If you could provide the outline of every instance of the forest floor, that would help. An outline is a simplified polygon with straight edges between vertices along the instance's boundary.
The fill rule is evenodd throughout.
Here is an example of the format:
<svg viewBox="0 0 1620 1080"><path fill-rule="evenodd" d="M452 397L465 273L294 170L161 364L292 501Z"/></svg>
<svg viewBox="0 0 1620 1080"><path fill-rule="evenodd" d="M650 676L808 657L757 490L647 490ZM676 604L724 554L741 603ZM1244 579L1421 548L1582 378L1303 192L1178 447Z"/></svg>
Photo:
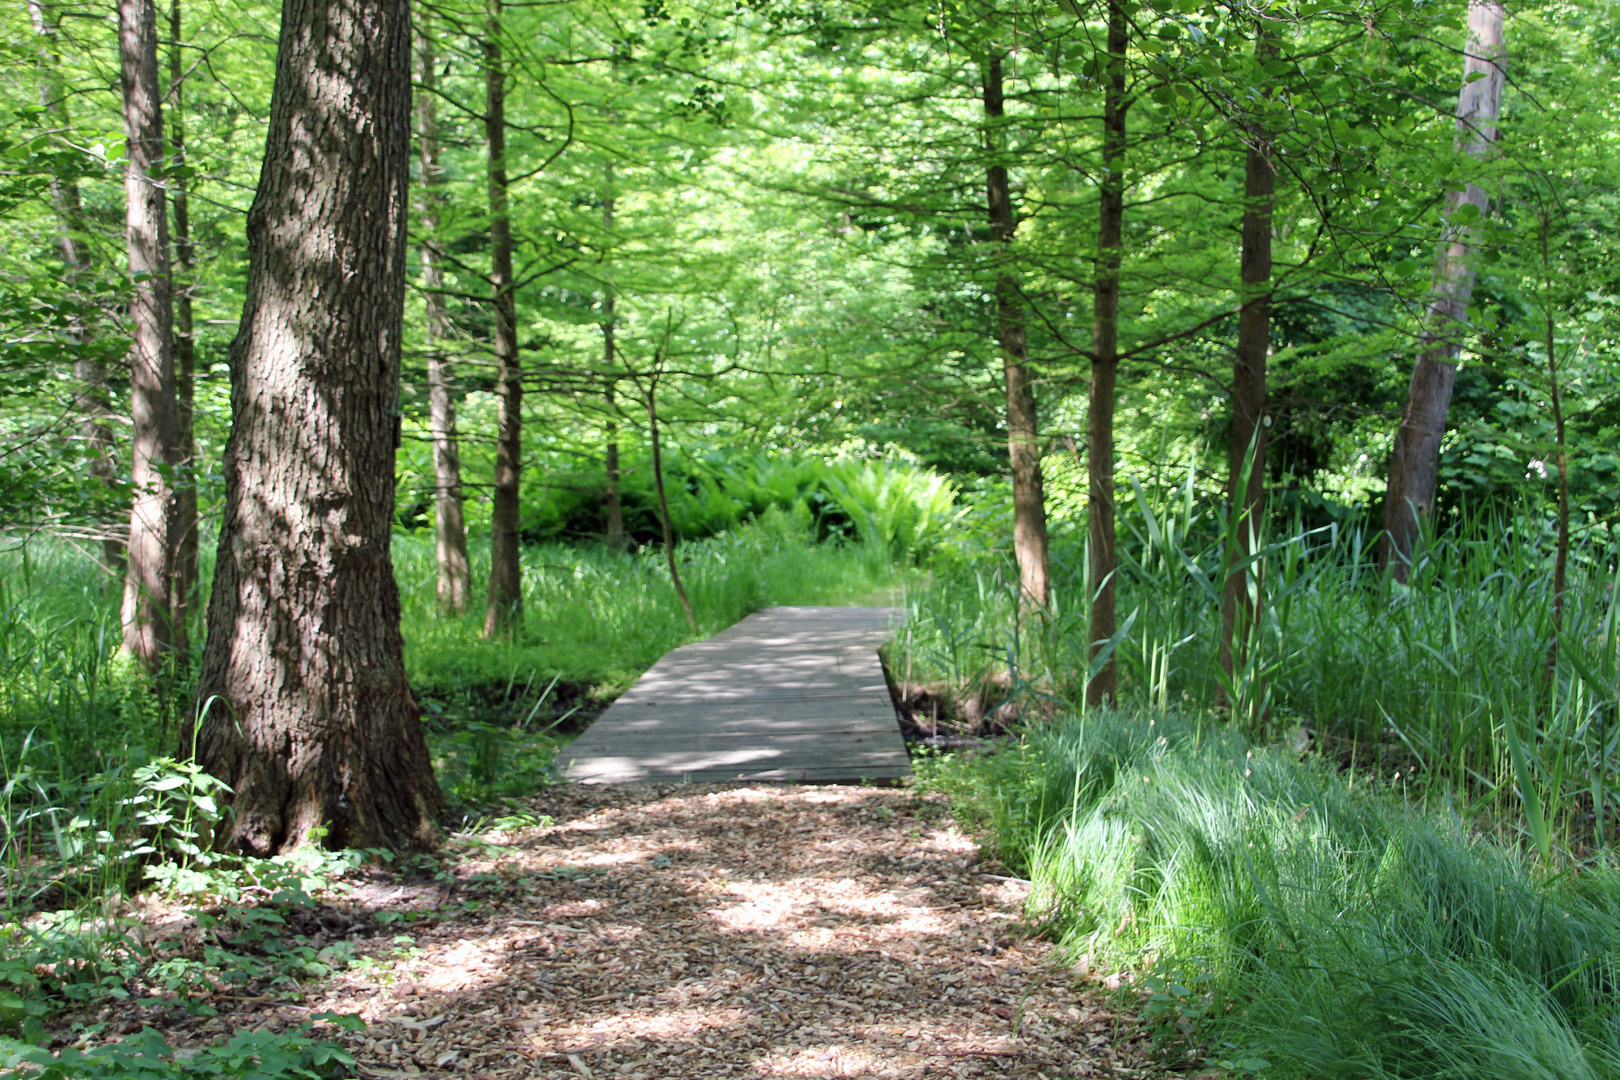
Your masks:
<svg viewBox="0 0 1620 1080"><path fill-rule="evenodd" d="M372 880L303 916L313 946L344 939L358 955L346 970L305 986L301 1005L249 1000L220 1004L221 1015L161 1025L176 1043L215 1041L237 1030L275 1031L295 1026L321 1010L359 1014L367 1029L346 1035L322 1024L321 1037L342 1039L356 1058L360 1077L440 1076L593 1078L800 1077L1102 1077L1156 1075L1149 1039L1115 996L1060 964L1020 920L1024 886L987 862L938 795L882 788L649 784L601 788L557 787L523 803L541 821L480 834L437 881Z"/></svg>

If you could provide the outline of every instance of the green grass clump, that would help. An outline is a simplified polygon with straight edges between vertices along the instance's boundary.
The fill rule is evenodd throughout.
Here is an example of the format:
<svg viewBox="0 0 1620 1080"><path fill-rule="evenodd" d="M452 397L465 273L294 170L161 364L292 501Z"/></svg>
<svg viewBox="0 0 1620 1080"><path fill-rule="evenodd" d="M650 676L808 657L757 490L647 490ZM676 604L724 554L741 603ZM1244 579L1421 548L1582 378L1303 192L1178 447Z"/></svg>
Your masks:
<svg viewBox="0 0 1620 1080"><path fill-rule="evenodd" d="M1264 1077L1454 1080L1620 1078L1620 1013L1613 999L1620 971L1620 875L1607 869L1550 877L1519 850L1471 837L1456 818L1424 810L1317 761L1249 744L1226 724L1105 712L1067 720L991 757L939 766L934 778L985 818L1006 861L1030 875L1032 917L1046 924L1073 956L1088 956L1094 968L1125 970L1152 1014L1193 1033L1216 1066Z"/></svg>

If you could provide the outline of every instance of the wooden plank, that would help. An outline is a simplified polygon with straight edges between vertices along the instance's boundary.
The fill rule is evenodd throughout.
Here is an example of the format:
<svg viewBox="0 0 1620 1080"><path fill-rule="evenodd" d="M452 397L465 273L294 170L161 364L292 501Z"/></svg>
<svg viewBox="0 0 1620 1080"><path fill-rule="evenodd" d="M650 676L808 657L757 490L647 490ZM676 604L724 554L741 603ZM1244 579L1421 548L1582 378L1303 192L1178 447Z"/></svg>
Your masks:
<svg viewBox="0 0 1620 1080"><path fill-rule="evenodd" d="M665 656L563 753L569 777L583 783L611 783L653 780L845 782L890 780L909 775L909 764L876 650L899 620L892 608L766 608L705 641L682 647Z"/></svg>

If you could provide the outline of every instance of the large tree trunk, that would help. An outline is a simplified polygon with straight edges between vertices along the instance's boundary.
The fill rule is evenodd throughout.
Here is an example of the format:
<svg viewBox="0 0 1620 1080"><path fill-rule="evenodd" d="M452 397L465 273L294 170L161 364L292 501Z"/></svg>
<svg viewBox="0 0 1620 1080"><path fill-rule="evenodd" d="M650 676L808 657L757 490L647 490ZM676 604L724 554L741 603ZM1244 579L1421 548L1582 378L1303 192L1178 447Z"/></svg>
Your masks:
<svg viewBox="0 0 1620 1080"><path fill-rule="evenodd" d="M421 89L416 98L417 141L420 176L418 191L422 290L426 309L429 344L428 369L430 421L435 475L435 518L438 608L443 613L460 615L466 612L471 588L461 482L458 435L449 364L441 345L450 338L449 318L443 294L443 275L436 238L442 199L436 109L436 62L430 25L424 17L417 38L417 81Z"/></svg>
<svg viewBox="0 0 1620 1080"><path fill-rule="evenodd" d="M91 476L110 492L118 490L117 462L111 418L114 409L106 369L100 361L81 354L74 359L75 398L74 408ZM29 11L40 42L36 63L40 104L56 126L64 132L71 130L65 86L60 73L60 57L57 44L58 26L54 11L41 0L29 0ZM52 176L51 187L52 201L58 224L58 249L63 263L64 280L70 291L75 291L90 267L89 249L83 238L84 223L81 195L75 179ZM122 577L125 571L125 539L128 518L101 520L103 560L108 569ZM74 318L67 333L76 347L87 345L91 332L82 319Z"/></svg>
<svg viewBox="0 0 1620 1080"><path fill-rule="evenodd" d="M189 202L185 178L173 176L173 168L186 164L186 153L183 103L182 12L180 0L171 0L168 63L170 80L168 129L171 153L171 176L169 180L173 218L174 263L181 276L181 285L174 290L174 363L176 371L176 444L180 463L176 479L177 522L176 567L171 601L177 648L182 646L196 602L199 579L199 534L195 428L195 378L196 364L191 287L194 251L189 225Z"/></svg>
<svg viewBox="0 0 1620 1080"><path fill-rule="evenodd" d="M484 635L491 638L509 632L521 617L520 524L520 487L522 452L522 372L517 340L505 144L505 77L501 41L501 0L489 0L489 15L484 46L486 69L486 123L494 341L498 387L497 444L492 504L491 566Z"/></svg>
<svg viewBox="0 0 1620 1080"><path fill-rule="evenodd" d="M1123 157L1125 148L1126 88L1125 58L1129 26L1123 0L1109 0L1107 46L1109 62L1104 92L1103 143L1103 176L1100 192L1098 255L1095 282L1091 377L1088 408L1088 523L1090 575L1094 590L1089 629L1091 662L1116 633L1116 559L1113 422L1116 372L1124 191ZM1085 689L1088 708L1117 699L1116 663L1112 654Z"/></svg>
<svg viewBox="0 0 1620 1080"><path fill-rule="evenodd" d="M173 475L179 464L172 343L172 302L165 196L160 180L164 153L157 56L157 16L154 0L118 0L121 81L127 158L125 169L126 229L132 288L130 305L131 463L132 498L122 619L123 649L155 672L165 663L171 644L183 643L183 629L172 625L171 597L179 534Z"/></svg>
<svg viewBox="0 0 1620 1080"><path fill-rule="evenodd" d="M605 426L605 450L604 457L606 486L604 495L605 543L611 550L622 551L626 547L621 492L621 474L619 458L618 426L614 417L615 399L616 332L615 291L610 278L604 286L603 315L603 360L606 383L604 402L608 417ZM615 206L613 180L613 168L610 161L605 168L603 212L604 232L612 233Z"/></svg>
<svg viewBox="0 0 1620 1080"><path fill-rule="evenodd" d="M1005 139L999 123L1004 116L1002 56L993 51L984 68L983 102L986 119L986 149L991 158L986 183L989 220L998 263L996 286L998 340L1003 354L1010 466L1014 503L1014 551L1020 575L1022 603L1044 609L1049 600L1049 569L1047 534L1032 372L1028 363L1022 303L1018 281L1010 263L1010 247L1017 224L1011 201L1007 168L994 158L1004 151Z"/></svg>
<svg viewBox="0 0 1620 1080"><path fill-rule="evenodd" d="M1467 322L1475 276L1470 255L1478 240L1478 222L1488 210L1488 196L1480 186L1470 184L1447 193L1446 214L1448 222L1462 205L1471 205L1479 212L1473 223L1447 224L1437 253L1435 276L1403 416L1396 431L1384 506L1384 532L1380 546L1380 562L1404 582L1424 520L1432 512L1438 477L1439 452L1456 375L1456 364ZM1505 73L1503 50L1504 9L1499 0L1471 0L1463 86L1456 111L1457 148L1476 158L1482 158L1496 141Z"/></svg>
<svg viewBox="0 0 1620 1080"><path fill-rule="evenodd" d="M1229 445L1228 522L1219 664L1230 679L1245 663L1257 606L1251 584L1261 586L1258 568L1246 566L1256 549L1265 514L1267 367L1271 310L1272 214L1275 182L1271 138L1263 123L1245 120L1247 150L1244 211L1241 232L1241 302L1232 387L1232 420ZM1273 41L1262 26L1255 51L1263 61L1275 53ZM1260 699L1252 695L1251 706Z"/></svg>
<svg viewBox="0 0 1620 1080"><path fill-rule="evenodd" d="M437 840L442 800L403 665L399 598L390 558L394 495L394 418L400 377L410 139L411 16L406 0L285 0L264 166L247 222L249 266L243 321L230 350L233 425L224 456L226 498L198 695L204 716L198 746L200 764L234 788L234 812L219 840L256 856L300 846L324 826L329 847L430 848Z"/></svg>

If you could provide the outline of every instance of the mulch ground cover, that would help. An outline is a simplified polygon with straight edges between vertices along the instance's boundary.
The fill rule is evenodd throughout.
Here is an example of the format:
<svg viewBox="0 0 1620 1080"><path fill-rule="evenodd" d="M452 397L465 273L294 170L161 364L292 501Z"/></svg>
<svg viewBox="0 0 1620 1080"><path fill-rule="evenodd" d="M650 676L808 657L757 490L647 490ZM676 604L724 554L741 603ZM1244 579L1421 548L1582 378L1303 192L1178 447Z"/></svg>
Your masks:
<svg viewBox="0 0 1620 1080"><path fill-rule="evenodd" d="M897 788L649 784L601 788L557 787L523 804L551 821L462 838L453 872L413 884L390 878L364 882L290 924L316 949L343 940L355 957L343 971L302 984L299 1003L278 1002L276 990L213 1000L218 1016L186 1019L171 1011L102 1010L102 1022L154 1023L177 1045L217 1040L239 1030L281 1030L324 1010L360 1015L364 1032L322 1031L354 1053L361 1077L624 1077L633 1080L722 1077L1046 1078L1138 1076L1160 1073L1143 1030L1113 996L1061 965L1020 920L1024 886L981 858L977 844L952 821L943 798Z"/></svg>

